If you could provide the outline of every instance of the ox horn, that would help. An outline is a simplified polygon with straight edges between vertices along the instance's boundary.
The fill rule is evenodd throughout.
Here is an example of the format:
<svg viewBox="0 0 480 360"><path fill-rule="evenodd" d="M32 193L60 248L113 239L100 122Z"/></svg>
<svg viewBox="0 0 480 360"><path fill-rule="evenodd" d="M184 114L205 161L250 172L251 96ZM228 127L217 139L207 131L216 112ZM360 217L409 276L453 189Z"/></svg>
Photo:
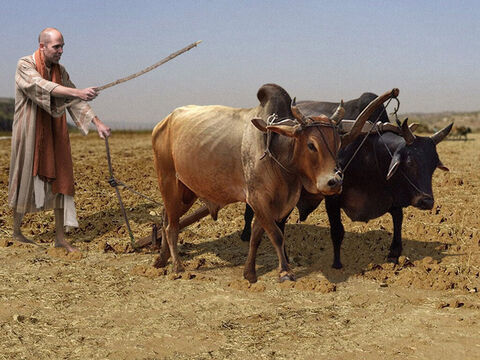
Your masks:
<svg viewBox="0 0 480 360"><path fill-rule="evenodd" d="M296 105L296 99L295 97L292 101L291 106L291 111L297 121L302 125L306 125L308 121L308 120L300 111Z"/></svg>
<svg viewBox="0 0 480 360"><path fill-rule="evenodd" d="M402 135L405 140L407 145L411 145L414 141L416 137L415 136L408 125L408 118L406 118L403 122L401 126Z"/></svg>
<svg viewBox="0 0 480 360"><path fill-rule="evenodd" d="M430 137L436 145L440 142L448 135L452 128L453 124L452 122L451 124L447 126L443 129L437 132Z"/></svg>
<svg viewBox="0 0 480 360"><path fill-rule="evenodd" d="M340 122L343 118L345 114L344 104L343 99L342 99L334 114L332 115L331 120L336 123Z"/></svg>
<svg viewBox="0 0 480 360"><path fill-rule="evenodd" d="M390 98L398 97L399 93L399 88L395 88L390 91L383 94L384 95L379 96L371 102L369 104L359 115L356 120L351 130L346 134L342 135L342 148L349 144L353 142L360 133L364 125L367 120L372 114L376 108L382 104Z"/></svg>

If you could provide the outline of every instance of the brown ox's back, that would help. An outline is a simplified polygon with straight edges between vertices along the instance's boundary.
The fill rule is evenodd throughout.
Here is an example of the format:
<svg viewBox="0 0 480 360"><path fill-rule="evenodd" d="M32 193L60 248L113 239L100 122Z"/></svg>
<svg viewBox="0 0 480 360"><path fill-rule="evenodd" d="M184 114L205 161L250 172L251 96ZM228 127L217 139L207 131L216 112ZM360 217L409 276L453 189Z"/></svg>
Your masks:
<svg viewBox="0 0 480 360"><path fill-rule="evenodd" d="M245 180L240 159L242 138L245 126L250 123L245 120L250 109L238 109L221 106L199 106L191 105L176 109L154 128L152 141L155 155L155 164L160 186L165 187L168 182L179 180L198 197L207 199L221 207L229 203L240 201L245 201Z"/></svg>

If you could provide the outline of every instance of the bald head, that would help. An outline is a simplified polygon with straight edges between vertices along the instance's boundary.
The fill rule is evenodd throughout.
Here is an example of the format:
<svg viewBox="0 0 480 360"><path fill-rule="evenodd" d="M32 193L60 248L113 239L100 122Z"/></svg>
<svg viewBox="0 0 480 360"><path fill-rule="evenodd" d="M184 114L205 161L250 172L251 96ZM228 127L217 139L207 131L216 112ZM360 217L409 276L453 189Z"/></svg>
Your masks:
<svg viewBox="0 0 480 360"><path fill-rule="evenodd" d="M52 38L61 37L63 41L63 37L61 33L58 29L52 27L48 27L41 31L39 35L38 40L39 43L43 43L45 44L50 42Z"/></svg>
<svg viewBox="0 0 480 360"><path fill-rule="evenodd" d="M49 66L53 63L54 64L58 63L63 53L63 49L64 43L63 36L60 31L54 28L49 27L44 29L39 35L39 49L43 52L46 65Z"/></svg>

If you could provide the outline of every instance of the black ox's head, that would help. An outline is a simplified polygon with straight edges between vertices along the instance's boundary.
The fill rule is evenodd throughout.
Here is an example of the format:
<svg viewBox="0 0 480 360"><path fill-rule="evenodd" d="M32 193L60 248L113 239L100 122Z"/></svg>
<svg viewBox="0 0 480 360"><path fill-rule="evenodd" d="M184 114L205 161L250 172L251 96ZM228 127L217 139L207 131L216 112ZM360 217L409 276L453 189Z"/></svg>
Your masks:
<svg viewBox="0 0 480 360"><path fill-rule="evenodd" d="M393 182L401 181L403 185L394 190L402 193L403 201L408 202L404 205L411 205L424 210L429 210L433 208L434 202L432 187L432 177L436 167L447 172L448 168L444 166L440 160L435 146L446 137L452 128L451 124L429 137L415 136L408 126L406 118L401 127L401 133L405 142L398 146L393 154L388 170L387 176L387 180Z"/></svg>

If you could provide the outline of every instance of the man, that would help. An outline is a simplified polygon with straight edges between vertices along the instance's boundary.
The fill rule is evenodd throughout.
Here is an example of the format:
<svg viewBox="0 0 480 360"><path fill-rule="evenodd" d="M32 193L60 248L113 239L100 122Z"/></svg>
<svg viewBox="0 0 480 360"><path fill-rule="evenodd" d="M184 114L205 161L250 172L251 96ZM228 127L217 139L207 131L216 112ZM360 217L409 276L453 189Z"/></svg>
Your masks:
<svg viewBox="0 0 480 360"><path fill-rule="evenodd" d="M56 28L46 28L39 35L39 49L32 55L21 58L18 63L15 78L15 110L12 134L12 147L10 168L8 201L14 212L13 238L17 241L36 244L21 233L21 224L25 213L53 209L55 214L55 246L64 248L69 252L77 250L64 238L64 226L78 226L73 198L74 192L73 170L66 116L63 105L68 101L80 99L69 106L68 110L75 124L84 134L88 134L88 127L91 122L95 124L100 137L103 138L110 135L110 128L101 122L86 102L97 98L98 92L94 87L76 89L64 67L58 63L63 52L64 42L62 34Z"/></svg>

